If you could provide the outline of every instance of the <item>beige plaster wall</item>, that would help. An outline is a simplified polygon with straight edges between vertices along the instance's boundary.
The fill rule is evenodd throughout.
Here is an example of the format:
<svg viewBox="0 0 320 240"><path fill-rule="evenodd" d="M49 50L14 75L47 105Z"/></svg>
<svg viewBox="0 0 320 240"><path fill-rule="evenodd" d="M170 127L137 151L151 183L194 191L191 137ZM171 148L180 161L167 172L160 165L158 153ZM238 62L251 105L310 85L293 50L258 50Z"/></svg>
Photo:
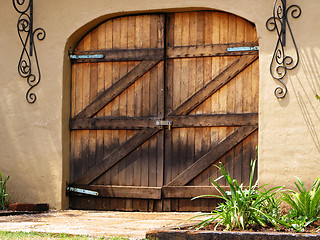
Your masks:
<svg viewBox="0 0 320 240"><path fill-rule="evenodd" d="M16 30L18 15L13 8L11 1L0 0L0 96L1 100L0 109L0 170L5 175L11 175L8 188L13 201L26 202L48 202L52 208L67 208L67 202L64 188L68 179L69 153L69 139L68 120L69 116L70 66L66 51L73 48L82 35L103 20L115 16L137 12L154 11L173 11L187 9L217 9L233 13L249 20L256 24L260 45L260 107L259 158L259 172L260 184L269 182L273 185L284 184L290 188L295 176L299 176L309 184L319 175L320 145L318 133L320 129L320 104L314 97L315 93L320 91L319 83L320 63L320 30L317 11L320 7L320 0L288 1L288 4L298 2L303 12L299 19L290 22L300 51L301 61L299 66L287 75L288 96L280 101L272 94L277 85L269 73L269 65L276 41L276 35L266 30L265 23L272 13L273 0L257 0L116 0L34 0L34 15L35 27L43 27L48 35L43 42L36 42L42 77L41 82L34 90L38 98L35 104L28 104L25 99L28 84L17 74L17 64L22 49Z"/></svg>

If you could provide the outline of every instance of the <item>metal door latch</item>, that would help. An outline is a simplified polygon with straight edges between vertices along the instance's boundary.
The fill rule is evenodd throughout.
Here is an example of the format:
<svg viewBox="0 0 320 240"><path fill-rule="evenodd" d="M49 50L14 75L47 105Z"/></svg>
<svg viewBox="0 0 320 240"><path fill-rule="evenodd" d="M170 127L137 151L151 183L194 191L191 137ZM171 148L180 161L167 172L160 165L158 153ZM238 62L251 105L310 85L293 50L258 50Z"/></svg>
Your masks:
<svg viewBox="0 0 320 240"><path fill-rule="evenodd" d="M97 196L99 195L99 193L95 191L87 190L79 188L73 187L67 187L66 190L70 192L74 192L82 194Z"/></svg>
<svg viewBox="0 0 320 240"><path fill-rule="evenodd" d="M233 47L227 48L228 53L229 52L242 51L257 51L259 50L259 46L253 46L251 47Z"/></svg>
<svg viewBox="0 0 320 240"><path fill-rule="evenodd" d="M172 127L173 123L172 121L164 120L157 120L156 123L157 126L168 126L168 130L171 130L171 125Z"/></svg>

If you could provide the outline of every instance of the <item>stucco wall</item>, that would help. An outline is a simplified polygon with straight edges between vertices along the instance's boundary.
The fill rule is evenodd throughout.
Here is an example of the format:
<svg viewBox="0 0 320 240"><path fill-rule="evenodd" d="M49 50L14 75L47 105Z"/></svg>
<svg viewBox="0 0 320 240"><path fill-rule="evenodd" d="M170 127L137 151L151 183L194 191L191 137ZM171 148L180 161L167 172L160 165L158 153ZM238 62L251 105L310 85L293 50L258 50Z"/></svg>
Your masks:
<svg viewBox="0 0 320 240"><path fill-rule="evenodd" d="M218 9L241 16L256 24L260 47L260 58L259 171L260 184L269 182L273 185L284 184L291 188L295 176L299 176L309 184L319 175L320 152L319 129L320 103L315 98L315 93L320 91L319 77L320 69L320 30L317 11L320 7L320 0L302 0L298 1L288 0L288 4L297 3L303 9L300 19L290 21L300 53L301 61L298 67L288 73L286 79L288 90L287 97L279 101L272 92L278 86L269 73L269 66L276 41L276 35L266 30L265 23L272 13L273 1L257 0L128 0L54 0L34 0L34 15L35 27L43 27L48 35L43 42L36 42L42 77L40 84L34 89L38 99L34 104L28 104L25 99L28 84L17 74L17 66L22 48L16 30L18 15L13 8L12 1L0 0L0 94L1 98L0 111L1 126L0 131L0 170L5 175L12 175L7 188L13 201L26 202L48 202L54 208L67 208L64 188L68 179L69 153L69 132L68 128L70 80L70 65L66 51L73 48L80 37L100 22L111 17L130 13L150 11L174 11L186 9Z"/></svg>

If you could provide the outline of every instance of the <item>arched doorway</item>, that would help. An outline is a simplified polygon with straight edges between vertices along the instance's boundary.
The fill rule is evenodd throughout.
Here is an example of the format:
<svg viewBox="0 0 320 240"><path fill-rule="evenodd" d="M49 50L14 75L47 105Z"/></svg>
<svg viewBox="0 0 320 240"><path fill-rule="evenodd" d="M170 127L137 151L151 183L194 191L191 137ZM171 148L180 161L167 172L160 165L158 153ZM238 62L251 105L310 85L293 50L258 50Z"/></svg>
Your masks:
<svg viewBox="0 0 320 240"><path fill-rule="evenodd" d="M209 177L214 179L220 175L215 166L220 162L224 163L230 172L238 181L248 184L249 179L250 159L254 158L258 127L258 87L259 79L257 40L254 24L234 15L217 11L198 11L177 13L136 15L111 19L101 24L86 35L75 48L72 65L71 115L70 123L71 135L71 149L70 182L72 186L99 192L98 196L74 193L70 193L70 207L76 209L135 210L148 211L209 211L213 209L217 199L203 199L190 202L190 198L203 194L214 194L214 188L210 186Z"/></svg>

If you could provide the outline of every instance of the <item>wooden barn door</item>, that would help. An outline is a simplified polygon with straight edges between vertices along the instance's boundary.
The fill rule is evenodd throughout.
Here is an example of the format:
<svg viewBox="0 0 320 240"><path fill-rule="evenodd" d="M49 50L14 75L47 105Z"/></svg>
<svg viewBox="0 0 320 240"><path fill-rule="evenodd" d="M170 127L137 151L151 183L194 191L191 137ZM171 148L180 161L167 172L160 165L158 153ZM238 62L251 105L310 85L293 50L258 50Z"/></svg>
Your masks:
<svg viewBox="0 0 320 240"><path fill-rule="evenodd" d="M220 175L214 165L223 162L234 177L248 184L250 159L254 157L254 149L257 144L258 110L258 62L257 39L254 26L245 20L227 13L202 11L194 12L144 15L116 18L105 22L86 35L79 43L72 56L72 109L70 122L71 140L70 186L98 192L98 196L70 192L70 207L77 209L134 210L147 211L211 211L216 203L216 199L204 199L190 202L190 198L202 194L214 193L214 189L210 186L209 178L215 178Z"/></svg>

